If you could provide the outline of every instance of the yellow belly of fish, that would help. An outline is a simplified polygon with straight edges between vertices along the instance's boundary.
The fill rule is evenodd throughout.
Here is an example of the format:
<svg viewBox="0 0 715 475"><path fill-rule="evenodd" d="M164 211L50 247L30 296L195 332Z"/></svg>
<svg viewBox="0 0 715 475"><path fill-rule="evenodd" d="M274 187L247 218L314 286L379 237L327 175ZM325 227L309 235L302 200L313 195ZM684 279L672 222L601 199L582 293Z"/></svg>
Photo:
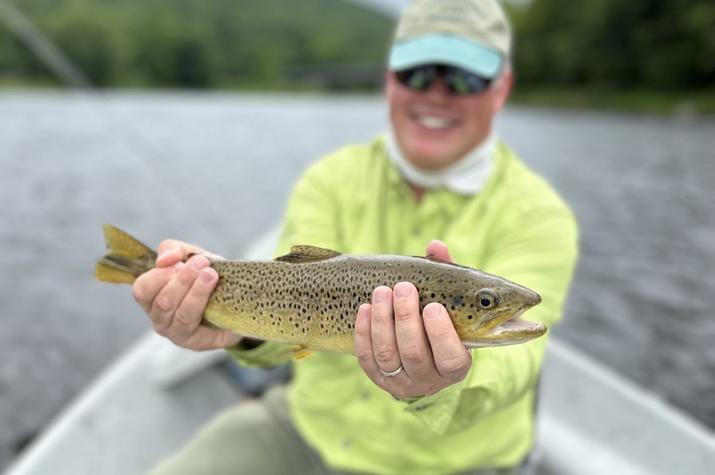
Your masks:
<svg viewBox="0 0 715 475"><path fill-rule="evenodd" d="M297 345L308 350L321 351L329 351L345 353L354 353L353 326L338 321L334 316L324 315L316 315L308 320L304 317L299 317L293 312L285 309L267 308L255 310L233 309L212 299L209 303L204 313L204 319L216 327L229 330L241 335L264 340Z"/></svg>

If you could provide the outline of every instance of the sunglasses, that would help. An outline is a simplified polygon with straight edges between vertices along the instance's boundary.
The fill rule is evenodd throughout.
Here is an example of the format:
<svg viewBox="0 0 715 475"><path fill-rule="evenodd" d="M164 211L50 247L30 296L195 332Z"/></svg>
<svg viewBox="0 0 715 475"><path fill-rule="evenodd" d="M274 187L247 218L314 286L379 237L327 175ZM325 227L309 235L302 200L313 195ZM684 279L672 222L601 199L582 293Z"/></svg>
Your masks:
<svg viewBox="0 0 715 475"><path fill-rule="evenodd" d="M439 75L441 75L450 93L457 95L479 94L488 89L491 83L491 79L485 78L466 70L454 66L431 64L395 71L395 76L400 83L406 87L415 91L426 91L433 85Z"/></svg>

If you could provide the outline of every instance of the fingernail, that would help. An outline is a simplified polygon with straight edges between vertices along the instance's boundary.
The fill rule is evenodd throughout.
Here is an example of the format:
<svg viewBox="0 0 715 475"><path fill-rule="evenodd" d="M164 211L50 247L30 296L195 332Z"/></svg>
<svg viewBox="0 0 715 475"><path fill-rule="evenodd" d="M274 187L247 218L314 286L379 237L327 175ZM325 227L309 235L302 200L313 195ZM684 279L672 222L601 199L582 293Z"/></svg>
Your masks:
<svg viewBox="0 0 715 475"><path fill-rule="evenodd" d="M442 305L433 302L429 304L424 308L423 312L424 318L434 319L436 318L440 318L442 314L443 310Z"/></svg>
<svg viewBox="0 0 715 475"><path fill-rule="evenodd" d="M157 260L163 259L170 255L171 253L175 251L175 248L168 248L170 249L166 249L163 251L158 255Z"/></svg>
<svg viewBox="0 0 715 475"><path fill-rule="evenodd" d="M400 298L409 297L412 292L412 284L405 282L400 282L394 287L395 296Z"/></svg>
<svg viewBox="0 0 715 475"><path fill-rule="evenodd" d="M367 318L369 309L369 304L363 304L359 307L358 312L358 318Z"/></svg>
<svg viewBox="0 0 715 475"><path fill-rule="evenodd" d="M197 256L193 258L192 257L191 262L192 266L197 270L200 270L204 268L208 265L208 260L202 256Z"/></svg>
<svg viewBox="0 0 715 475"><path fill-rule="evenodd" d="M388 299L388 290L385 288L378 288L374 290L373 295L373 302L378 303L386 302Z"/></svg>
<svg viewBox="0 0 715 475"><path fill-rule="evenodd" d="M215 272L207 268L203 270L202 270L199 276L200 281L205 284L209 284L213 282L215 278Z"/></svg>

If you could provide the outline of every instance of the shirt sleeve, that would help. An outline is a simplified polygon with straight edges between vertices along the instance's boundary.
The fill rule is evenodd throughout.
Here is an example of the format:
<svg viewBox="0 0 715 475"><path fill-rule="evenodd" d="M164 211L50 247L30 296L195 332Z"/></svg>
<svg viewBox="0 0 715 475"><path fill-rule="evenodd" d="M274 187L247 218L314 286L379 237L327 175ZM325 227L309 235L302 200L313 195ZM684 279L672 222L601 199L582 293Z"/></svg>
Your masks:
<svg viewBox="0 0 715 475"><path fill-rule="evenodd" d="M253 348L248 349L239 344L226 349L230 356L243 366L266 368L274 367L291 361L295 346L272 342L264 342Z"/></svg>
<svg viewBox="0 0 715 475"><path fill-rule="evenodd" d="M332 249L341 249L336 222L336 204L321 166L321 161L311 166L297 183L289 199L278 243L276 256L288 253L292 245L307 244ZM245 366L262 367L272 367L291 361L296 345L283 344L274 342L265 342L249 350L239 344L226 350L236 361Z"/></svg>
<svg viewBox="0 0 715 475"><path fill-rule="evenodd" d="M565 205L554 209L532 210L520 216L510 231L499 231L498 246L493 249L483 267L485 271L502 276L536 291L542 296L542 302L524 314L525 319L543 323L550 327L561 318L562 310L577 258L578 241L576 220ZM475 424L481 419L515 402L533 389L538 378L546 347L547 337L543 336L527 343L509 346L481 348L472 351L472 368L464 380L437 393L409 403L406 408L436 433L457 432Z"/></svg>

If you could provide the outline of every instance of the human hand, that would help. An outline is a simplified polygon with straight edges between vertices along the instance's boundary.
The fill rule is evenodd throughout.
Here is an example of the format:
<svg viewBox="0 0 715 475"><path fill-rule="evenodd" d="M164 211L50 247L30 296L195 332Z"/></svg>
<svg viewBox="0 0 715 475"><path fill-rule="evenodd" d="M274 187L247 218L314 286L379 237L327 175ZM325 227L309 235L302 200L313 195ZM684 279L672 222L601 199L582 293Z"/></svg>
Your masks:
<svg viewBox="0 0 715 475"><path fill-rule="evenodd" d="M459 338L446 309L439 303L429 303L420 315L418 291L411 282L400 282L392 289L382 286L374 290L371 304L364 304L359 308L355 326L355 348L360 366L374 383L394 396L401 399L432 394L465 378L471 366L471 355ZM452 262L445 244L435 240L427 245L427 256L443 261ZM393 376L384 374L397 371L403 369Z"/></svg>
<svg viewBox="0 0 715 475"><path fill-rule="evenodd" d="M218 274L211 266L207 257L218 257L200 248L183 242L172 240L165 240L160 244L155 268L139 276L133 285L133 294L135 299L148 315L156 332L172 341L177 346L198 351L229 347L236 344L241 340L241 336L227 330L221 330L200 325L208 300L218 281ZM181 262L191 254L195 254L185 262Z"/></svg>

